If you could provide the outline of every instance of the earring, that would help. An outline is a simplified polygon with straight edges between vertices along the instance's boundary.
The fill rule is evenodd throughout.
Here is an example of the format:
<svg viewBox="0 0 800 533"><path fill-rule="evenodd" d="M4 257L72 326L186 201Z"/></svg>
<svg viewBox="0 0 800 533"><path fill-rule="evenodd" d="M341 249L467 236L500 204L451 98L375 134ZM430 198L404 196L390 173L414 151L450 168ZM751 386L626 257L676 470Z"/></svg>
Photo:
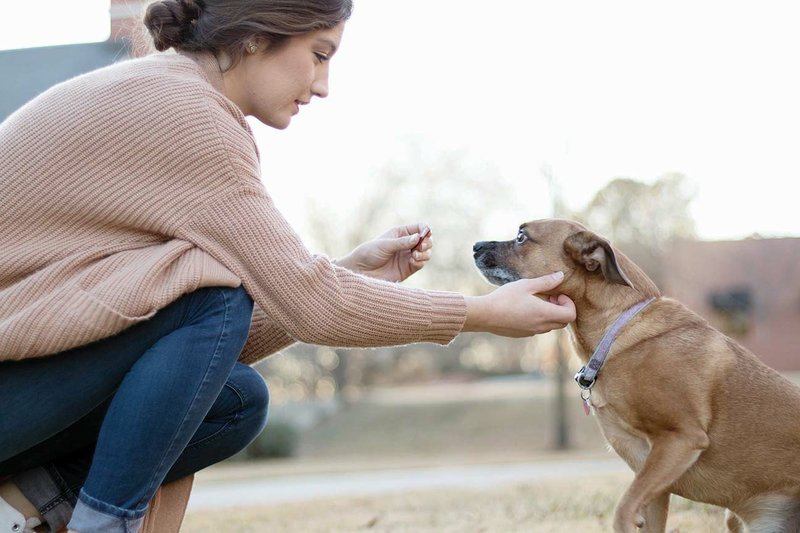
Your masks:
<svg viewBox="0 0 800 533"><path fill-rule="evenodd" d="M258 49L256 44L251 42L252 43L249 43L247 47L248 51L252 54L256 53Z"/></svg>

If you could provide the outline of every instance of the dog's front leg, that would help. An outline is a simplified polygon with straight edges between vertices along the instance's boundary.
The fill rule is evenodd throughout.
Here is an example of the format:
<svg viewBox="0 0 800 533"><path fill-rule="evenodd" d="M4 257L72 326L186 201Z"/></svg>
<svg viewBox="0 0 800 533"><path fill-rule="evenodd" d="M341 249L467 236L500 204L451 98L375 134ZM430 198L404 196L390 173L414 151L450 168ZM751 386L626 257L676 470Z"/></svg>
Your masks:
<svg viewBox="0 0 800 533"><path fill-rule="evenodd" d="M645 506L657 499L669 494L668 489L694 463L709 444L709 440L705 432L699 429L679 429L671 431L664 431L651 439L651 449L643 466L636 474L633 482L622 498L615 513L614 530L618 533L635 533L637 527L643 527L645 518L640 514ZM663 531L663 525L661 530L649 529L646 531Z"/></svg>
<svg viewBox="0 0 800 533"><path fill-rule="evenodd" d="M671 493L666 491L655 497L650 503L644 505L642 514L644 521L644 525L641 530L641 533L661 533L665 532Z"/></svg>

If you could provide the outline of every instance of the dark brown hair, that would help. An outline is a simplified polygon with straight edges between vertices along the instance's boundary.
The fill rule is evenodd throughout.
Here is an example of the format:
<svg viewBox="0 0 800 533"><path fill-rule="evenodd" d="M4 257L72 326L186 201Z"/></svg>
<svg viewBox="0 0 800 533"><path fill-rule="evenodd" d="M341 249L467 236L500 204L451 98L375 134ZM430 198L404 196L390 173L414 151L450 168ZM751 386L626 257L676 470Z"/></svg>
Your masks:
<svg viewBox="0 0 800 533"><path fill-rule="evenodd" d="M231 66L236 65L245 53L247 44L255 39L265 40L272 46L279 45L289 37L317 30L333 28L339 23L348 19L352 11L352 0L159 0L149 5L144 16L144 23L152 37L156 50L163 51L171 48L191 52L208 51L214 53L225 52L231 60Z"/></svg>

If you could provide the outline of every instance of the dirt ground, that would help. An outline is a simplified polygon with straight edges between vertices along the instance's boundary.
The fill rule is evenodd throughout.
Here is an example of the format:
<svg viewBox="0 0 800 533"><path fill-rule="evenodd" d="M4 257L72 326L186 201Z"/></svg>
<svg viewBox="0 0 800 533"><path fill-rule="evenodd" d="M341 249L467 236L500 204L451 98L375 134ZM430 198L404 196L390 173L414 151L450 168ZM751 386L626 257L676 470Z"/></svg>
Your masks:
<svg viewBox="0 0 800 533"><path fill-rule="evenodd" d="M424 533L500 533L523 532L558 533L571 532L598 533L610 531L614 507L631 477L627 475L590 476L580 480L560 480L489 488L485 490L442 490L334 499L236 509L189 512L181 533L263 533L343 533L347 532ZM667 530L673 533L686 532L723 532L723 513L721 509L673 497Z"/></svg>

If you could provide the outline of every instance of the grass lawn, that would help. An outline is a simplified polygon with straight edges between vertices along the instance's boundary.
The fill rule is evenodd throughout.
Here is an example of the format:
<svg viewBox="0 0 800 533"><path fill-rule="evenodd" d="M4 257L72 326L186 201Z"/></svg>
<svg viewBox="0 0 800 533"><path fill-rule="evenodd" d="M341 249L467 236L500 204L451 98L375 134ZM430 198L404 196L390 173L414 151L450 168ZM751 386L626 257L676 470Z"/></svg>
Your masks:
<svg viewBox="0 0 800 533"><path fill-rule="evenodd" d="M540 381L503 383L438 385L431 387L411 387L379 392L349 404L336 415L326 420L304 435L299 448L299 456L315 458L348 458L369 456L407 457L460 455L517 456L524 458L554 449L556 424L550 383ZM584 414L577 387L571 387L567 390L574 393L566 401L570 449L596 452L605 450L606 446L594 419Z"/></svg>
<svg viewBox="0 0 800 533"><path fill-rule="evenodd" d="M302 436L296 459L272 468L273 476L292 472L356 471L382 465L418 465L528 461L554 457L555 425L550 384L542 381L510 384L439 386L430 389L418 388L396 389L353 402ZM567 478L489 487L483 490L461 489L432 489L393 494L339 498L232 509L189 512L182 533L216 532L221 533L271 532L312 533L373 531L382 532L609 532L614 508L633 474L605 474L576 479ZM571 449L568 456L609 456L594 418L585 416L575 388L567 403ZM723 532L723 510L673 497L668 532ZM234 477L263 475L245 463L229 463L200 473L198 483L211 483L238 469Z"/></svg>
<svg viewBox="0 0 800 533"><path fill-rule="evenodd" d="M535 484L522 484L484 490L417 491L410 493L334 499L208 512L193 512L188 514L181 533L203 533L212 531L220 533L281 533L378 532L439 533L494 532L499 533L522 532L562 533L569 532L610 532L614 507L631 477L626 475L605 475L576 480L549 481ZM710 533L723 531L723 511L718 508L695 503L673 496L668 531Z"/></svg>

